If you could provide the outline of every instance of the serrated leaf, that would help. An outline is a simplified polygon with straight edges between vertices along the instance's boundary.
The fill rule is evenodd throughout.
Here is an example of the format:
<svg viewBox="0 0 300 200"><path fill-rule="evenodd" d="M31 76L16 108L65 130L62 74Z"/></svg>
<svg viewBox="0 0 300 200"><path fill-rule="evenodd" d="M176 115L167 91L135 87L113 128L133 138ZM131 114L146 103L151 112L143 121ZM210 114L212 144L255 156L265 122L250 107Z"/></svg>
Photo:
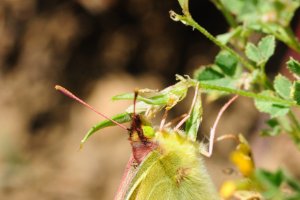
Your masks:
<svg viewBox="0 0 300 200"><path fill-rule="evenodd" d="M294 74L298 76L300 76L300 63L296 60L291 57L290 58L288 62L287 61L287 66L290 71Z"/></svg>
<svg viewBox="0 0 300 200"><path fill-rule="evenodd" d="M220 79L224 77L224 75L219 72L211 67L203 67L198 70L196 70L194 74L194 78L199 81L214 80Z"/></svg>
<svg viewBox="0 0 300 200"><path fill-rule="evenodd" d="M270 35L271 36L267 36L261 39L257 46L251 43L247 43L245 52L247 57L251 60L257 63L257 65L260 65L266 63L270 57L274 54L275 46L275 37Z"/></svg>
<svg viewBox="0 0 300 200"><path fill-rule="evenodd" d="M271 101L263 100L259 99L255 99L255 105L258 110L262 112L269 113L272 118L285 115L289 112L290 108L285 105L280 104L276 103L274 103ZM273 91L267 91L267 90L262 92L259 94L266 96L273 96L275 95L271 92Z"/></svg>
<svg viewBox="0 0 300 200"><path fill-rule="evenodd" d="M275 77L274 84L274 88L276 92L280 96L285 99L290 99L290 95L291 91L292 83L289 79L284 76L280 74L279 74Z"/></svg>
<svg viewBox="0 0 300 200"><path fill-rule="evenodd" d="M294 99L299 106L300 104L300 81L295 81L292 88L292 95L293 101Z"/></svg>

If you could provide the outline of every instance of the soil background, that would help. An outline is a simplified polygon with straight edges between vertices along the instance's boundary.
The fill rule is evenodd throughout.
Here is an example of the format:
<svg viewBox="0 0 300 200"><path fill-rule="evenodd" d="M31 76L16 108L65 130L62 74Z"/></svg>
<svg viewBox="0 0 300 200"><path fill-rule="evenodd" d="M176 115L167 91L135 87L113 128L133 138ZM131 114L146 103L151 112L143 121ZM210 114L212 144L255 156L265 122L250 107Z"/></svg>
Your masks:
<svg viewBox="0 0 300 200"><path fill-rule="evenodd" d="M113 95L132 91L136 88L144 88L161 89L175 82L175 74L187 74L192 76L194 69L212 62L219 49L199 33L181 24L171 21L168 13L171 9L180 12L177 1L165 0L16 0L0 0L0 7L0 199L19 200L35 199L52 200L80 200L113 199L125 166L130 154L130 147L127 133L117 127L105 129L92 137L85 145L83 149L79 150L80 141L89 128L102 119L96 114L55 91L54 84L61 84L108 116L124 111L133 102L127 101L114 102L110 100ZM241 97L226 112L218 128L218 135L244 133L251 143L255 160L258 166L273 170L281 167L287 170L296 177L300 178L300 153L285 134L274 138L258 138L258 130L267 116L258 114L251 100ZM194 18L214 35L226 32L228 27L222 16L210 1L200 1L192 0L190 7ZM205 160L208 169L217 187L225 180L234 177L237 173L223 173L228 169L233 167L228 161L229 152L234 148L234 143L227 141L216 145L214 156ZM200 133L207 134L220 108L227 100L221 99L204 107L204 118ZM286 51L283 45L279 44L279 49L270 64L270 76L279 70ZM188 111L190 103L189 98L178 106L172 114L177 116Z"/></svg>

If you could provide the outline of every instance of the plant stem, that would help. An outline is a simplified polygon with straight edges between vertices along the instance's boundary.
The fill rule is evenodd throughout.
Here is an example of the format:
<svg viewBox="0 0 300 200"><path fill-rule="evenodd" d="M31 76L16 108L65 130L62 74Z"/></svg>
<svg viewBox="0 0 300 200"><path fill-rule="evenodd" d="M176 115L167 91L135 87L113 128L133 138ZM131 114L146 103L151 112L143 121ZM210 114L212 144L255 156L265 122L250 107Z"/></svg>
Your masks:
<svg viewBox="0 0 300 200"><path fill-rule="evenodd" d="M199 82L199 87L206 90L213 90L220 91L228 93L235 94L242 96L249 97L255 99L267 101L284 105L289 106L300 106L295 103L295 102L287 100L282 99L277 97L268 96L242 90L234 89L226 87L208 84L207 83ZM198 81L196 81L194 80L194 84L195 86ZM299 125L299 129L300 131L300 127Z"/></svg>
<svg viewBox="0 0 300 200"><path fill-rule="evenodd" d="M229 52L239 60L249 71L253 71L255 68L246 60L240 55L232 49L226 45L222 43L205 29L194 20L191 15L184 15L186 16L181 16L180 19L182 21L187 25L189 25L196 29L200 32L206 37L222 49L223 49Z"/></svg>

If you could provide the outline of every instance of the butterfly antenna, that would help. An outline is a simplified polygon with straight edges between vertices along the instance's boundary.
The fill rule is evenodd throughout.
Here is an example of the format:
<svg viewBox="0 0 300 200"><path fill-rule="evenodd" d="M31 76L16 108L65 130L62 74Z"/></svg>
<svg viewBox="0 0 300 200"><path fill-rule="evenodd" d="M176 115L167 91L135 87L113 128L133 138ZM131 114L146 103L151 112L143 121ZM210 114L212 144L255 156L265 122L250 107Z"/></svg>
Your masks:
<svg viewBox="0 0 300 200"><path fill-rule="evenodd" d="M55 89L61 92L65 95L75 100L88 108L104 118L112 122L118 126L126 130L128 130L128 128L122 124L121 124L118 122L114 120L99 112L93 107L72 93L68 90L61 86L57 85L56 84Z"/></svg>

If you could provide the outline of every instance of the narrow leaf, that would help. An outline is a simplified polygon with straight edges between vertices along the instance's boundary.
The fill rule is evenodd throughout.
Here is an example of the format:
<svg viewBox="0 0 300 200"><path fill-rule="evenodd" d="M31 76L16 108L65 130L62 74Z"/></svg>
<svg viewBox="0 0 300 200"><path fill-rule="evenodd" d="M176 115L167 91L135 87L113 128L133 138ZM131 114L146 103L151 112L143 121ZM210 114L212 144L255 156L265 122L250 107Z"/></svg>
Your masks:
<svg viewBox="0 0 300 200"><path fill-rule="evenodd" d="M201 96L199 92L196 97L196 99L194 107L193 106L192 111L189 118L186 123L185 128L186 133L189 138L193 141L196 141L198 131L202 118L202 105Z"/></svg>
<svg viewBox="0 0 300 200"><path fill-rule="evenodd" d="M115 126L115 124L109 120L105 120L95 125L89 130L81 141L81 145L86 142L89 137L90 137L96 132L101 129L111 126ZM113 116L112 119L120 123L125 123L131 121L131 117L129 113L125 112L127 113L123 113Z"/></svg>

